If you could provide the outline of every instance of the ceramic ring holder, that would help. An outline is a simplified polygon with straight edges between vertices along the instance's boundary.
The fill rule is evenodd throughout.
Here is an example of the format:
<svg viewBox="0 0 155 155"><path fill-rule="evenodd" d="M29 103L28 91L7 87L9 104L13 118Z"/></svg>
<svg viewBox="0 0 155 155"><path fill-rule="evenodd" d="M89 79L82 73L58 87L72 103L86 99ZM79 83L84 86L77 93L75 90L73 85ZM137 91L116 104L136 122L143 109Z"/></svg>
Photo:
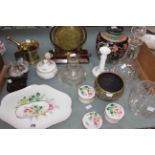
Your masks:
<svg viewBox="0 0 155 155"><path fill-rule="evenodd" d="M99 66L95 66L92 70L93 75L96 77L101 73L105 71L107 71L106 67L105 69L106 58L107 60L107 55L111 53L111 51L109 47L107 47L103 46L105 47L100 47L99 51L100 51L101 56L100 57L100 61Z"/></svg>

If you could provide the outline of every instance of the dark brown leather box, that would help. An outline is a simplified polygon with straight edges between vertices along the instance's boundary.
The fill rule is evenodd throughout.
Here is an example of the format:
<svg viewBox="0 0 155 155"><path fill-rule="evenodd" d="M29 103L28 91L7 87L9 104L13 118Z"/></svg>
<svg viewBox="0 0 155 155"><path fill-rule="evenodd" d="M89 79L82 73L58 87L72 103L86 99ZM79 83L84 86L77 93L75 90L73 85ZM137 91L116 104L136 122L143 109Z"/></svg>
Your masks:
<svg viewBox="0 0 155 155"><path fill-rule="evenodd" d="M150 80L155 82L155 56L147 46L146 44L143 44L137 57L135 60L135 63L137 71L139 75L139 78L143 80Z"/></svg>

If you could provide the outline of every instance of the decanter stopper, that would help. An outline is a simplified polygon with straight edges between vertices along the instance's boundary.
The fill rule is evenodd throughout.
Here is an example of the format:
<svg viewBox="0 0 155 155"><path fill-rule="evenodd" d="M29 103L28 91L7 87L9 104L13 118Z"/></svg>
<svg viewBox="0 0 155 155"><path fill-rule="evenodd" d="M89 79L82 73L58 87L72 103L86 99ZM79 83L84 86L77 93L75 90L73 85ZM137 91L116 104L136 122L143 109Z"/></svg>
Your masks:
<svg viewBox="0 0 155 155"><path fill-rule="evenodd" d="M106 58L107 60L107 55L111 53L111 51L109 47L107 47L103 46L105 47L100 47L100 49L99 50L101 55L100 58L99 66L95 66L92 71L93 75L96 77L101 73L107 71L106 67L105 69Z"/></svg>

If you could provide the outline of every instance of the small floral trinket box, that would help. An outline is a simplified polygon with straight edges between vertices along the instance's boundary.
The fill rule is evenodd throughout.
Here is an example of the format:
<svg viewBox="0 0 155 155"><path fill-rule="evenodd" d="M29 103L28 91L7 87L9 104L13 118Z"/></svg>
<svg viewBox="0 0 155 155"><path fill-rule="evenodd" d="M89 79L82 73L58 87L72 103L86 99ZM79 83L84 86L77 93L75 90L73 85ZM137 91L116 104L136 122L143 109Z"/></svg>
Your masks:
<svg viewBox="0 0 155 155"><path fill-rule="evenodd" d="M78 90L78 97L81 102L86 104L90 103L94 101L95 93L95 92L94 88L88 85L82 85L84 86L80 86Z"/></svg>
<svg viewBox="0 0 155 155"><path fill-rule="evenodd" d="M105 111L105 116L106 120L110 123L117 123L124 117L125 113L124 109L120 104L114 103L110 103L106 106Z"/></svg>
<svg viewBox="0 0 155 155"><path fill-rule="evenodd" d="M89 112L84 115L82 121L85 128L90 129L97 129L101 128L101 127L103 123L102 117L97 113L94 111L90 112Z"/></svg>

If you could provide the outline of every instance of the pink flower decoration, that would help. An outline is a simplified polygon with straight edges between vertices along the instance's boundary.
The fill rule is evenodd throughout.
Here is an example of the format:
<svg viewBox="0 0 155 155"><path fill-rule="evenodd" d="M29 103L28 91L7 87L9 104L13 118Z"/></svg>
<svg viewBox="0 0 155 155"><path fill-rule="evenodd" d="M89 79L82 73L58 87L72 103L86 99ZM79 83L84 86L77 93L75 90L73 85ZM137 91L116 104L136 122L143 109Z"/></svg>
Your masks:
<svg viewBox="0 0 155 155"><path fill-rule="evenodd" d="M116 52L118 51L118 47L115 45L114 44L111 50L111 51L115 53Z"/></svg>
<svg viewBox="0 0 155 155"><path fill-rule="evenodd" d="M54 109L54 105L53 104L49 104L49 110L53 110Z"/></svg>

